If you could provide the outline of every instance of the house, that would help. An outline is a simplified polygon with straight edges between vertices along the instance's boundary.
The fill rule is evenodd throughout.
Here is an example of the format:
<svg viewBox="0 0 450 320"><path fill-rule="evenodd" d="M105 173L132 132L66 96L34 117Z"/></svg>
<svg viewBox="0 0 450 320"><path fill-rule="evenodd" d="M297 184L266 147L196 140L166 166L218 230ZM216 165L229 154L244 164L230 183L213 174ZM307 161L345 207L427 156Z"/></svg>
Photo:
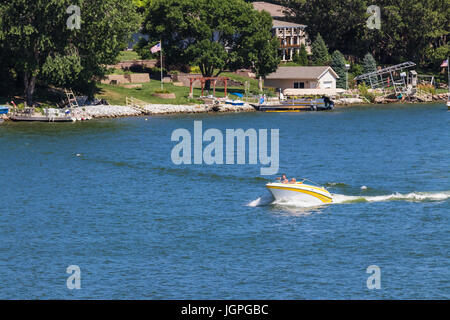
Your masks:
<svg viewBox="0 0 450 320"><path fill-rule="evenodd" d="M304 44L308 53L311 52L309 39L305 30L307 26L302 24L298 24L286 21L287 17L292 14L288 8L282 6L264 2L254 2L253 5L254 9L258 11L267 11L272 17L272 32L274 37L277 37L280 43L279 51L282 61L291 61L295 52L299 53L301 45Z"/></svg>
<svg viewBox="0 0 450 320"><path fill-rule="evenodd" d="M336 89L336 81L339 77L331 67L327 66L302 66L300 67L279 67L276 72L269 74L266 78L264 83L266 87L270 87L284 91L286 89Z"/></svg>

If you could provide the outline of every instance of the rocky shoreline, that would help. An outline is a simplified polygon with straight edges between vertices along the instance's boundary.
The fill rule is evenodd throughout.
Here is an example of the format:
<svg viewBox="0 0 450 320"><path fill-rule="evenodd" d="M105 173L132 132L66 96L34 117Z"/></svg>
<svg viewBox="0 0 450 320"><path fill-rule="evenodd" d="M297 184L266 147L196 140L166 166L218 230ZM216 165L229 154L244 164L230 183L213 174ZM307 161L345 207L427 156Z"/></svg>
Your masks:
<svg viewBox="0 0 450 320"><path fill-rule="evenodd" d="M181 105L159 104L150 104L138 107L134 106L108 105L93 105L80 107L76 114L76 119L109 118L114 118L138 116L149 115L179 114L212 113L224 113L253 112L257 111L251 105L246 103L242 106L236 106L223 104L218 106L208 105ZM342 98L335 101L336 107L340 108L355 105L372 104L360 98ZM409 103L414 104L428 102L434 102L445 101L447 94L430 97L424 101L417 100L413 102L403 101L394 101L396 102ZM8 115L0 115L0 119L5 120L9 120ZM385 101L378 101L374 105L379 104L388 103Z"/></svg>
<svg viewBox="0 0 450 320"><path fill-rule="evenodd" d="M151 104L141 107L137 107L113 105L86 106L81 108L83 110L81 114L86 117L97 118L112 118L129 116L150 115L167 114L190 113L202 113L217 112L221 113L242 112L251 112L256 111L251 105L247 104L242 106L222 105L215 107L211 105L180 105L158 104Z"/></svg>

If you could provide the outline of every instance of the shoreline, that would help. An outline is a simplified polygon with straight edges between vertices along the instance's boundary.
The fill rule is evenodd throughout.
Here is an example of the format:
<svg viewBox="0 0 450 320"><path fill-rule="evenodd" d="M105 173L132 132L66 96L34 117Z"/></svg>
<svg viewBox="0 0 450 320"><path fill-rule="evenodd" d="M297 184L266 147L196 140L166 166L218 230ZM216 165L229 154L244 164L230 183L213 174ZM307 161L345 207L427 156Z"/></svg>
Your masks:
<svg viewBox="0 0 450 320"><path fill-rule="evenodd" d="M242 106L222 105L218 106L218 109L211 105L181 105L159 104L151 104L141 107L137 107L117 105L93 105L80 107L79 116L89 119L108 119L145 116L160 115L188 114L225 113L234 113L257 112L255 108L247 103ZM359 99L352 99L352 101L340 101L335 105L335 109L342 109L360 106L367 106L386 105L386 103L367 103ZM429 102L414 102L400 101L396 103L389 104L403 104L410 105L433 104L445 103L445 100L434 100ZM1 115L0 119L5 121L11 121L8 115Z"/></svg>

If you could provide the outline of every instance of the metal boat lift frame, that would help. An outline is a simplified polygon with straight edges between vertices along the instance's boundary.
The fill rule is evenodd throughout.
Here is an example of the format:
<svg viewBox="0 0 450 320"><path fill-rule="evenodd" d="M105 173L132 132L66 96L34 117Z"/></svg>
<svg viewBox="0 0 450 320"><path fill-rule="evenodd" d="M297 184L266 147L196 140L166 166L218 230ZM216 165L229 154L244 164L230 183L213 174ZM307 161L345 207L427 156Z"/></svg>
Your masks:
<svg viewBox="0 0 450 320"><path fill-rule="evenodd" d="M393 87L396 93L405 93L407 90L407 84L409 84L409 78L405 83L405 77L397 78L397 82L394 77L394 73L399 72L403 72L403 70L417 66L414 62L409 61L403 63L384 68L373 72L363 74L355 78L356 81L360 81L369 82L372 89L380 88L385 89L392 84ZM383 76L387 76L386 78ZM388 79L387 81L384 79Z"/></svg>

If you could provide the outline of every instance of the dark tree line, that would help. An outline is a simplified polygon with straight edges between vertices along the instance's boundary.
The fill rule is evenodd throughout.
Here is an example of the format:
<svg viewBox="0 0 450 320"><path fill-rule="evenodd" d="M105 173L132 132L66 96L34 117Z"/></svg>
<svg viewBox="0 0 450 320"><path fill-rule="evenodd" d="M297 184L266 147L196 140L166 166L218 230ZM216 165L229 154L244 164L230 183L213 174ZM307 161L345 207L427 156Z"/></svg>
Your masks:
<svg viewBox="0 0 450 320"><path fill-rule="evenodd" d="M327 0L282 0L278 2L291 9L294 13L290 20L308 25L307 31L313 40L320 33L331 51L338 50L346 55L358 57L360 60L369 51L381 64L392 64L411 60L426 68L436 68L450 53L448 38L450 27L450 0L341 0L337 1ZM378 5L381 10L381 29L369 29L366 24L370 16L366 11L369 5Z"/></svg>
<svg viewBox="0 0 450 320"><path fill-rule="evenodd" d="M105 71L104 65L114 63L119 53L125 46L132 32L138 30L140 23L140 18L136 11L136 6L129 0L12 0L0 3L0 71L2 75L0 90L9 95L18 90L22 90L28 104L33 104L36 88L42 86L71 87L77 91L92 95L95 90L95 82L104 75ZM68 20L76 11L66 12L71 5L77 5L80 9L80 28L76 28L76 19L71 19L68 26Z"/></svg>

